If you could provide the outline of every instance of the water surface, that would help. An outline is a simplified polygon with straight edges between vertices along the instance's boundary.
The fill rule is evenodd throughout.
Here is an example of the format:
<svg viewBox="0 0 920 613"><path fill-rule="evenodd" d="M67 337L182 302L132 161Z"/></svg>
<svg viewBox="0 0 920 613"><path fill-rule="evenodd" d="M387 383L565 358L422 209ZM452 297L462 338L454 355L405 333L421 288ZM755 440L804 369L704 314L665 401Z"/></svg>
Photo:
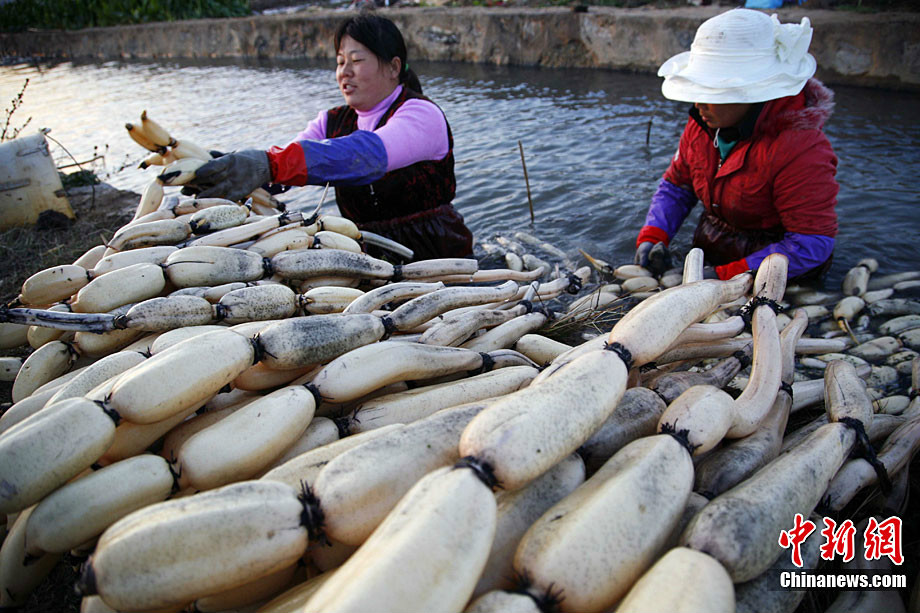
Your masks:
<svg viewBox="0 0 920 613"><path fill-rule="evenodd" d="M659 78L604 70L570 69L561 70L413 62L426 93L444 109L454 133L458 192L455 203L480 242L518 230L528 231L578 257L578 247L618 265L632 259L636 234L643 222L650 198L675 149L686 118L687 105L662 98ZM32 116L28 130L50 127L59 166L70 162L62 148L80 162L104 153L96 169L111 184L140 193L157 172L135 167L147 154L128 137L123 124L137 121L143 109L179 139L186 138L212 149L265 148L290 141L319 111L343 103L334 82L333 62L209 62L119 62L0 67L0 98L7 103L29 78L22 106L11 118L13 127ZM841 161L838 169L840 226L834 264L826 285L839 287L840 277L862 257L877 257L884 272L920 269L917 179L920 174L920 123L916 118L920 95L858 88L837 87L837 109L825 129ZM296 188L281 197L293 206L313 206L319 201L319 187ZM518 142L523 143L536 221L531 225ZM697 214L692 215L677 238L675 249L687 249ZM335 212L331 199L325 212Z"/></svg>

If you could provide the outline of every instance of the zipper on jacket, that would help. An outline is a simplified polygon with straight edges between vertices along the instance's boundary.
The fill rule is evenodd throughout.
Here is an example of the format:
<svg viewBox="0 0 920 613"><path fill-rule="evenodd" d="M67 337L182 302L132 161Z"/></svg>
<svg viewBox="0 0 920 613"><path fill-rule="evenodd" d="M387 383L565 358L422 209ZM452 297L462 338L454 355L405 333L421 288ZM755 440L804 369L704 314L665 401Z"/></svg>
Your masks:
<svg viewBox="0 0 920 613"><path fill-rule="evenodd" d="M717 173L721 168L724 160L722 158L721 153L718 146L718 140L719 132L720 128L716 128L712 143L713 147L717 150L719 157L717 168Z"/></svg>

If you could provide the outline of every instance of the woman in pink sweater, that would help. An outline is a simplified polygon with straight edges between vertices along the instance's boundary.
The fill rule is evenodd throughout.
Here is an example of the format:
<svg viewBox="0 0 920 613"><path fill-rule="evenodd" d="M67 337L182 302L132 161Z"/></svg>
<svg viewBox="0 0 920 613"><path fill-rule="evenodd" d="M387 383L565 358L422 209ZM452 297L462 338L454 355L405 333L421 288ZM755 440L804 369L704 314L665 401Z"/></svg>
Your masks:
<svg viewBox="0 0 920 613"><path fill-rule="evenodd" d="M346 104L320 113L292 143L266 151L244 150L219 157L199 168L191 185L201 197L218 196L238 201L266 182L287 185L334 185L339 211L363 229L383 235L414 250L414 260L442 257L472 257L472 235L451 203L456 193L452 134L441 108L421 94L421 87L406 58L406 46L400 31L389 19L368 13L346 19L337 29L334 40L337 57L336 79Z"/></svg>

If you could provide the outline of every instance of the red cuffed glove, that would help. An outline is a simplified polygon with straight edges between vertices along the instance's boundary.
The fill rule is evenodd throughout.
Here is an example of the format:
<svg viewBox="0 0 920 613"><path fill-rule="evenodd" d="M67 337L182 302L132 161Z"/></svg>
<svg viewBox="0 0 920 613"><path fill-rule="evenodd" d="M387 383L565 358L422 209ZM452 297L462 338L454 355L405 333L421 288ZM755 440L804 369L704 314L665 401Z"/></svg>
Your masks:
<svg viewBox="0 0 920 613"><path fill-rule="evenodd" d="M307 184L308 172L303 149L298 142L294 142L283 147L274 145L267 153L272 176L275 182L279 184L301 186Z"/></svg>
<svg viewBox="0 0 920 613"><path fill-rule="evenodd" d="M645 225L639 232L636 243L637 249L641 243L646 242L656 243L661 242L668 246L670 238L664 230L655 226Z"/></svg>
<svg viewBox="0 0 920 613"><path fill-rule="evenodd" d="M739 274L746 272L751 269L744 258L727 264L715 267L716 272L720 280L727 280Z"/></svg>

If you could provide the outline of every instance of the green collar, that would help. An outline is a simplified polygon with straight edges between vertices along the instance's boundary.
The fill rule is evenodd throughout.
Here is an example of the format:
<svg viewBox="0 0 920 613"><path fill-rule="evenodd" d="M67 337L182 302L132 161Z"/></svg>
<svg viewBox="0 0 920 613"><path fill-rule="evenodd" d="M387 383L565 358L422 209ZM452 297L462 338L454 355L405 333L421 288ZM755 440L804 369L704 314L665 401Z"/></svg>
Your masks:
<svg viewBox="0 0 920 613"><path fill-rule="evenodd" d="M695 107L691 107L690 114L709 134L713 135L713 146L719 150L721 160L724 161L731 150L740 141L750 139L757 121L765 103L760 102L752 104L749 110L737 125L722 129L718 129L714 132L706 126Z"/></svg>

